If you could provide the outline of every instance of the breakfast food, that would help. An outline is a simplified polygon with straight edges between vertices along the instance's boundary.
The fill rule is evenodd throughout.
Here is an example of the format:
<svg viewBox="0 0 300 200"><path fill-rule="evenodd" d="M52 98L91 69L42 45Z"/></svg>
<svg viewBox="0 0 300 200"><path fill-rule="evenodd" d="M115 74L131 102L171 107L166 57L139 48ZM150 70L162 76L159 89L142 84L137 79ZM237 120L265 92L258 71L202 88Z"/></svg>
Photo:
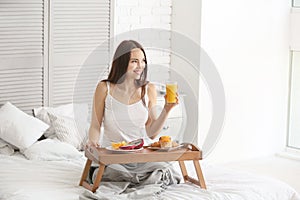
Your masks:
<svg viewBox="0 0 300 200"><path fill-rule="evenodd" d="M138 149L142 148L144 144L144 140L141 138L139 139L137 139L130 142L125 145L120 146L119 148L125 150Z"/></svg>
<svg viewBox="0 0 300 200"><path fill-rule="evenodd" d="M127 142L123 141L121 142L112 142L111 144L112 148L116 150L117 149L118 149L122 146L128 145L127 144Z"/></svg>
<svg viewBox="0 0 300 200"><path fill-rule="evenodd" d="M159 142L155 142L150 145L152 147L159 147L160 149L160 143Z"/></svg>
<svg viewBox="0 0 300 200"><path fill-rule="evenodd" d="M176 141L172 141L172 147L178 147L179 145Z"/></svg>
<svg viewBox="0 0 300 200"><path fill-rule="evenodd" d="M163 148L167 148L172 147L172 141L170 136L161 136L159 139L160 147Z"/></svg>
<svg viewBox="0 0 300 200"><path fill-rule="evenodd" d="M170 136L161 136L159 139L159 141L154 142L150 144L150 147L159 148L161 148L176 147L180 145L175 141L172 141Z"/></svg>
<svg viewBox="0 0 300 200"><path fill-rule="evenodd" d="M130 142L124 142L126 141L118 142L112 142L111 145L114 150L122 149L123 150L127 150L138 149L142 148L144 144L144 140L142 138L140 139L134 140Z"/></svg>

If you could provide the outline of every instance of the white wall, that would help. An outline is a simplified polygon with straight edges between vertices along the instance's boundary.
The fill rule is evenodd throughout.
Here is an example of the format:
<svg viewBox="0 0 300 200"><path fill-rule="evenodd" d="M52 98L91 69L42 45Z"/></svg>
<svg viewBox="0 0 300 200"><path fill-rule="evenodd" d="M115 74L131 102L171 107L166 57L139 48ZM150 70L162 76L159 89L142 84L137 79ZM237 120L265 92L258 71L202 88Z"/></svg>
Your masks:
<svg viewBox="0 0 300 200"><path fill-rule="evenodd" d="M224 84L226 99L226 117L224 127L221 138L214 150L207 159L212 162L224 162L247 159L255 157L273 154L280 151L284 148L286 141L288 87L289 65L289 50L288 43L289 17L290 5L289 1L284 0L272 1L262 1L258 0L248 1L232 0L228 1L216 0L202 0L202 31L201 42L202 46L214 62L219 72ZM211 118L205 116L211 116L211 113L200 113L201 117L200 132L205 131ZM210 105L209 96L201 94L202 100L201 106ZM210 109L206 108L202 110L211 111Z"/></svg>
<svg viewBox="0 0 300 200"><path fill-rule="evenodd" d="M290 46L291 50L298 51L300 50L300 39L299 34L300 36L300 28L299 23L300 25L300 8L293 8L291 11L291 15L290 30L291 28L290 37Z"/></svg>
<svg viewBox="0 0 300 200"><path fill-rule="evenodd" d="M151 48L152 46L157 48L157 43L166 49L170 49L170 34L166 31L171 30L171 26L172 0L115 0L114 14L113 15L115 42L117 46L123 39L133 39L141 43L144 47L146 51L148 63L150 64L149 69L149 80L159 82L169 78L168 68L170 64L170 53ZM153 42L153 35L151 32L151 28L157 35ZM158 30L166 30L165 34L160 34ZM149 29L146 31L140 31L143 29ZM141 36L141 32L147 33Z"/></svg>
<svg viewBox="0 0 300 200"><path fill-rule="evenodd" d="M136 29L147 28L156 28L171 29L171 4L172 4L171 0L150 0L152 1L144 0L115 0L115 34L118 34Z"/></svg>
<svg viewBox="0 0 300 200"><path fill-rule="evenodd" d="M198 108L199 86L200 58L201 24L201 1L197 0L191 0L187 1L179 0L172 0L172 27L171 48L174 53L171 56L171 78L177 81L180 91L186 94L184 101L186 108L187 116L186 120L187 122L183 140L186 142L190 142L197 143L198 137ZM196 58L197 58L193 60L190 58Z"/></svg>

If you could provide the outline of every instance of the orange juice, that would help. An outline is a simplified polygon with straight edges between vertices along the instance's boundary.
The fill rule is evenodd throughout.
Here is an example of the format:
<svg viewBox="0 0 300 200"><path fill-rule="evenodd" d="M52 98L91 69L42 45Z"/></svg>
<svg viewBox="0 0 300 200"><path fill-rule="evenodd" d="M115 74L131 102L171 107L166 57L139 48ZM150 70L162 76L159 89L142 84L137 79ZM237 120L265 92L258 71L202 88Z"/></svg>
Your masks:
<svg viewBox="0 0 300 200"><path fill-rule="evenodd" d="M167 82L166 85L166 91L167 99L167 103L176 103L177 91L177 82Z"/></svg>

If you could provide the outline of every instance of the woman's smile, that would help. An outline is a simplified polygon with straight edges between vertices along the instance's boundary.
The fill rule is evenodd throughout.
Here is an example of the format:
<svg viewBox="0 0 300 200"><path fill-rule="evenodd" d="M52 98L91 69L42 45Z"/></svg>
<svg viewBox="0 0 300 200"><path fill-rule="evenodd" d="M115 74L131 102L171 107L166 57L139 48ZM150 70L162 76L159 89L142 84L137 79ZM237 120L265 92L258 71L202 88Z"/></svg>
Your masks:
<svg viewBox="0 0 300 200"><path fill-rule="evenodd" d="M141 75L143 71L144 70L140 70L139 69L132 71L138 75Z"/></svg>

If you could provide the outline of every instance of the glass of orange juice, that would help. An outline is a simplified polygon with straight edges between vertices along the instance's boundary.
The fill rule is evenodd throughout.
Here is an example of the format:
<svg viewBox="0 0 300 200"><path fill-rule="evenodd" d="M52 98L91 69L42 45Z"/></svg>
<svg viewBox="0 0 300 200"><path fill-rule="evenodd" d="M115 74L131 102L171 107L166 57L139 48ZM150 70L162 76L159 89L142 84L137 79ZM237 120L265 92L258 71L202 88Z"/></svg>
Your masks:
<svg viewBox="0 0 300 200"><path fill-rule="evenodd" d="M176 100L177 94L177 90L178 86L176 81L170 81L166 82L166 91L167 99L167 103L176 103L177 99Z"/></svg>

